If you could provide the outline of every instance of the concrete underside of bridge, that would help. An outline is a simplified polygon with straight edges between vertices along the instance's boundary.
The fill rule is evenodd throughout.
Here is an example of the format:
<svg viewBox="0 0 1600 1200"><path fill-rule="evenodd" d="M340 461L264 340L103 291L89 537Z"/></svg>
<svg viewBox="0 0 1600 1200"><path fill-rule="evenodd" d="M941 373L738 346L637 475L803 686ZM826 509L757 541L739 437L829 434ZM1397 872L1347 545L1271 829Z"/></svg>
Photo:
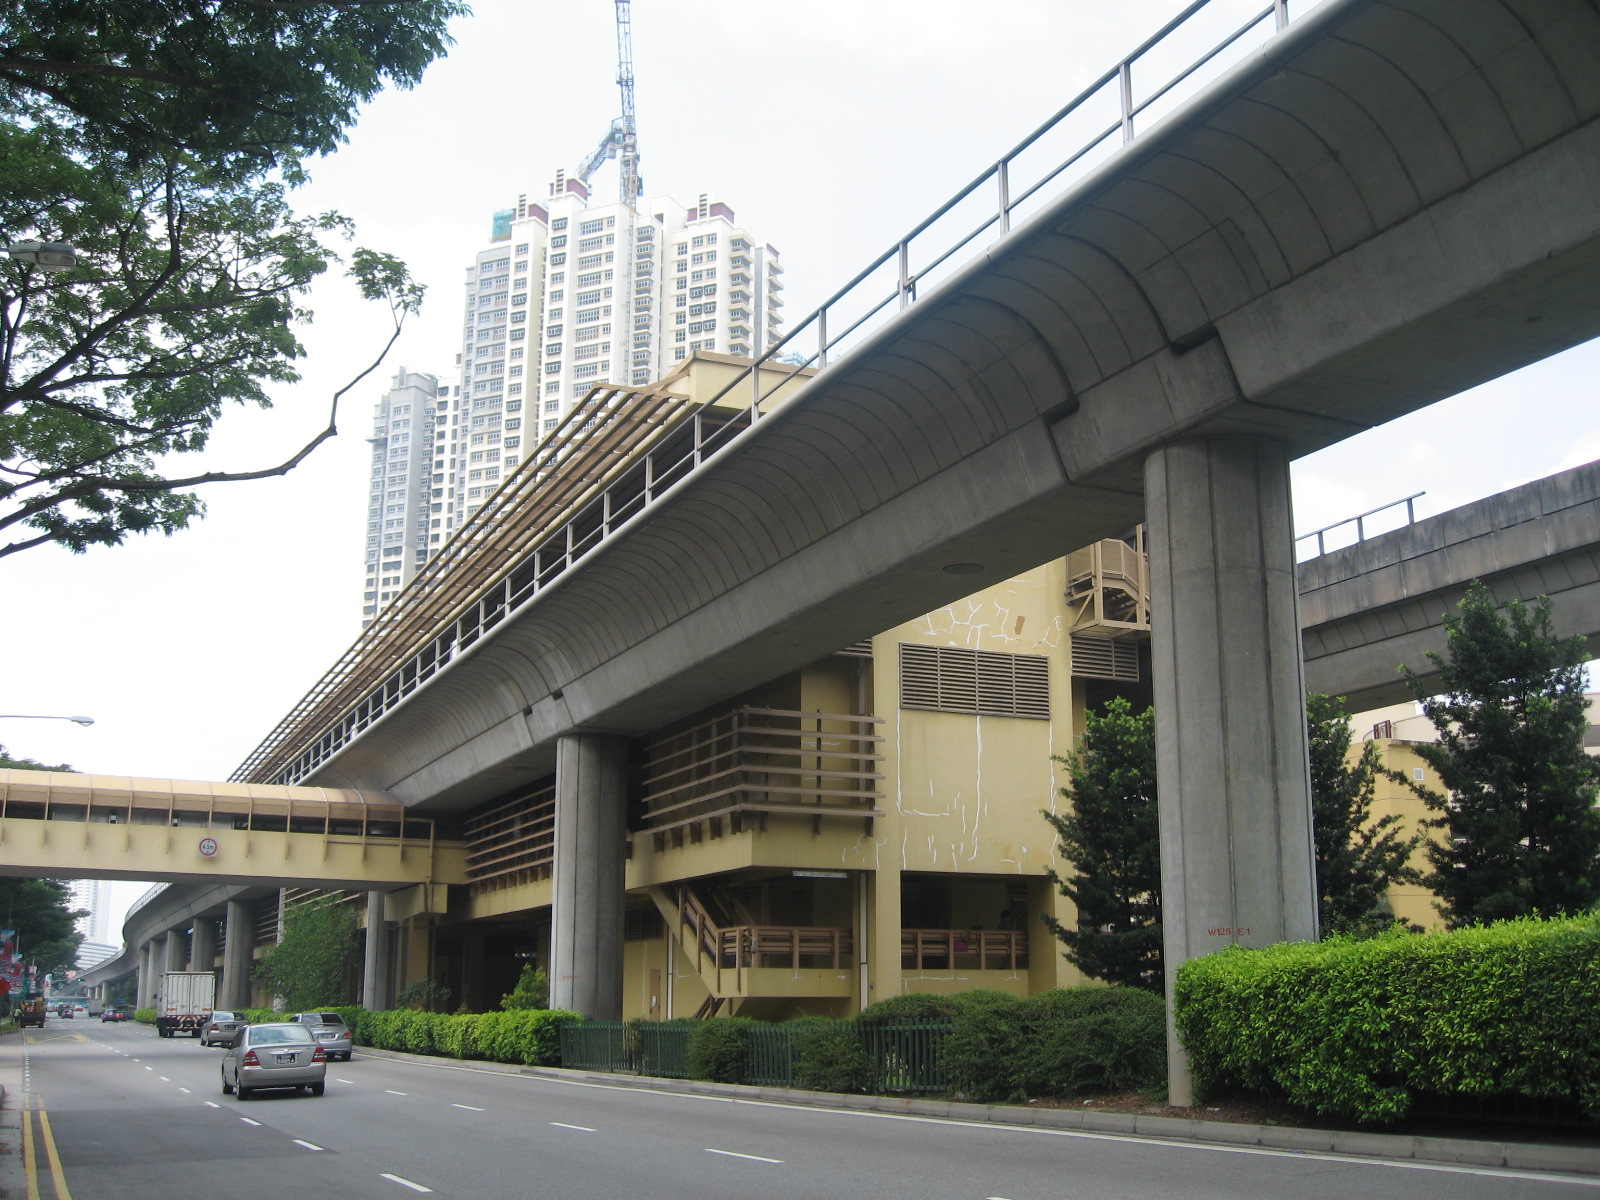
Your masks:
<svg viewBox="0 0 1600 1200"><path fill-rule="evenodd" d="M1204 830L1207 811L1234 830L1271 829L1266 842L1241 832L1164 847L1168 886L1180 875L1192 912L1169 924L1168 969L1197 949L1175 931L1200 919L1245 945L1316 931L1309 900L1304 753L1286 480L1286 461L1600 334L1600 11L1582 0L1329 0L815 378L796 398L721 451L680 490L632 522L319 769L309 782L384 789L423 811L459 811L551 772L564 737L645 733L1073 548L1122 532L1157 507L1159 524L1204 536L1207 554L1152 543L1152 559L1171 561L1155 624L1157 692L1201 709L1210 725L1170 713L1161 736L1163 829ZM1186 765L1224 762L1233 735L1257 727L1269 742L1218 798L1183 790L1166 772L1178 745ZM1264 619L1255 633L1192 615L1236 595ZM1265 853L1273 857L1270 887L1241 887ZM607 902L583 882L567 893L568 906Z"/></svg>

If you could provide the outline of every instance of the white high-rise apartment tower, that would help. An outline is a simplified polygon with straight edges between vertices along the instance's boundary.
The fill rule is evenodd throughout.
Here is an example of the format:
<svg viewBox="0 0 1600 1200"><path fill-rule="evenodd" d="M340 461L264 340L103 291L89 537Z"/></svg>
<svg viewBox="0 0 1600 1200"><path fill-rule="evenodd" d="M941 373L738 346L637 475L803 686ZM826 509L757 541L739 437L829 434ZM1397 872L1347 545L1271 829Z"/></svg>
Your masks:
<svg viewBox="0 0 1600 1200"><path fill-rule="evenodd" d="M376 406L372 436L368 440L372 447L362 617L364 628L427 561L431 535L442 528L444 501L442 478L437 488L432 477L436 430L445 413L451 386L432 374L410 372L401 368Z"/></svg>
<svg viewBox="0 0 1600 1200"><path fill-rule="evenodd" d="M544 206L520 199L516 209L495 213L490 246L477 254L467 273L459 397L452 401L448 434L433 463L436 490L442 473L445 493L444 526L428 531L428 550L433 553L572 406L598 382L641 387L661 377L695 349L754 357L779 337L782 286L777 252L736 222L733 210L702 195L692 207L661 197L634 208L618 202L593 203L587 186L558 172Z"/></svg>

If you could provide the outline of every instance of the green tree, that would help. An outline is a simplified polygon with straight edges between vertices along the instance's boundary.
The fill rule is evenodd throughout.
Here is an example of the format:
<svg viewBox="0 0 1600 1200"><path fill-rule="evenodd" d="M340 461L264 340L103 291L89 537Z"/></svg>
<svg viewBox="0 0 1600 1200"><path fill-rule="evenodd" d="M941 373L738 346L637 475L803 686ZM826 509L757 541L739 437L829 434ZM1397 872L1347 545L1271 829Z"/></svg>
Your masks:
<svg viewBox="0 0 1600 1200"><path fill-rule="evenodd" d="M1375 744L1368 742L1354 765L1347 763L1351 740L1349 718L1343 699L1310 692L1307 703L1315 856L1322 933L1371 934L1390 927L1394 919L1385 911L1385 892L1393 882L1417 879L1407 863L1420 838L1404 834L1398 814L1372 818L1376 780L1385 773Z"/></svg>
<svg viewBox="0 0 1600 1200"><path fill-rule="evenodd" d="M285 913L282 940L265 950L253 973L291 1011L348 1002L352 1000L350 983L357 959L357 916L348 905L322 899L295 905Z"/></svg>
<svg viewBox="0 0 1600 1200"><path fill-rule="evenodd" d="M0 926L17 930L17 952L24 961L35 964L41 976L74 967L83 938L73 924L87 913L71 908L68 884L59 880L0 877Z"/></svg>
<svg viewBox="0 0 1600 1200"><path fill-rule="evenodd" d="M387 83L409 86L448 42L444 21L465 9L453 0L131 0L95 5L75 0L10 0L0 16L0 239L71 244L79 253L79 266L59 273L0 257L0 556L52 541L74 550L119 543L129 532L174 532L204 510L194 486L286 474L335 431L339 398L381 362L422 295L397 259L367 250L341 251L352 230L338 215L296 216L288 204L289 189L304 179L301 157L334 149L361 103ZM388 304L394 328L381 352L332 397L327 425L285 461L253 470L168 470L170 456L202 452L227 405L268 406L267 384L295 382L302 349L294 327L311 318L302 301L313 280L341 261L363 297Z"/></svg>
<svg viewBox="0 0 1600 1200"><path fill-rule="evenodd" d="M5 746L0 745L0 768L30 770L74 772L75 768L65 763L52 765L43 763L31 758L24 758L13 757L7 750Z"/></svg>
<svg viewBox="0 0 1600 1200"><path fill-rule="evenodd" d="M542 1010L548 1007L549 982L544 968L535 968L532 963L524 963L514 990L501 998L501 1008L507 1010L533 1009Z"/></svg>
<svg viewBox="0 0 1600 1200"><path fill-rule="evenodd" d="M1044 814L1056 833L1062 857L1073 866L1070 877L1049 871L1054 884L1077 906L1078 924L1073 929L1046 915L1045 922L1065 945L1066 958L1092 977L1161 992L1164 981L1154 719L1153 710L1136 713L1124 698L1112 698L1101 714L1087 714L1081 751L1061 760L1068 768L1070 785L1061 792L1071 805L1067 812Z"/></svg>
<svg viewBox="0 0 1600 1200"><path fill-rule="evenodd" d="M1551 600L1541 596L1531 608L1517 600L1500 612L1486 586L1475 580L1460 603L1458 616L1446 616L1446 655L1429 654L1438 671L1440 688L1435 696L1414 671L1403 668L1423 710L1438 731L1439 742L1416 747L1447 788L1449 796L1414 788L1437 816L1428 823L1445 835L1427 846L1432 871L1423 880L1439 898L1439 908L1451 927L1529 915L1555 916L1587 911L1600 899L1600 815L1595 808L1600 761L1585 755L1584 638L1558 639L1553 632Z"/></svg>

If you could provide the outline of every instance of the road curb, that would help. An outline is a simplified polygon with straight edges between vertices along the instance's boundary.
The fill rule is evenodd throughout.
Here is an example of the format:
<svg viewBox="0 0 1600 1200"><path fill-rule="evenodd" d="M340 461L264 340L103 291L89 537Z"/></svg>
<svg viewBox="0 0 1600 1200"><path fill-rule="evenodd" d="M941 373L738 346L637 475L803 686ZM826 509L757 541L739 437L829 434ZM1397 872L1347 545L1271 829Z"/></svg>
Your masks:
<svg viewBox="0 0 1600 1200"><path fill-rule="evenodd" d="M1060 1109L816 1092L784 1088L726 1084L549 1067L534 1067L473 1061L470 1069L611 1086L829 1108L1080 1132L1143 1137L1200 1144L1344 1155L1363 1158L1600 1176L1600 1149L1566 1145L1330 1130L1211 1121L1202 1118L1116 1113L1072 1108ZM451 1065L459 1060L361 1047L360 1053L432 1065Z"/></svg>

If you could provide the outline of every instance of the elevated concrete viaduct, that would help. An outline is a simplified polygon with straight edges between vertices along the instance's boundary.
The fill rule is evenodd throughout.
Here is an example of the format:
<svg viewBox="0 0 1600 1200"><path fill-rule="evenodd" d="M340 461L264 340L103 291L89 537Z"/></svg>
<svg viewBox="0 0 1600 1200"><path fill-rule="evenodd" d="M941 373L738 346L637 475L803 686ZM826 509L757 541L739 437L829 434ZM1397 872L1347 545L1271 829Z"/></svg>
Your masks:
<svg viewBox="0 0 1600 1200"><path fill-rule="evenodd" d="M1230 942L1254 945L1316 934L1287 468L1290 460L1600 333L1600 12L1591 0L1333 0L1315 9L959 270L903 309L649 507L620 525L465 654L297 781L388 790L420 809L458 810L541 775L563 761L604 761L613 738L653 729L983 585L1145 520L1151 529L1155 662L1169 965ZM577 809L623 805L604 769L561 791L556 852L590 883L557 890L557 947L584 939L579 912L601 906L598 864L569 839L616 821L579 819ZM619 958L601 948L575 978L553 980L556 1000L604 1016ZM1188 1096L1180 1060L1174 1060L1174 1102Z"/></svg>
<svg viewBox="0 0 1600 1200"><path fill-rule="evenodd" d="M1472 580L1481 579L1501 603L1547 595L1555 601L1555 626L1561 637L1581 635L1591 639L1591 652L1600 653L1600 463L1586 464L1303 563L1298 572L1307 682L1312 690L1350 697L1353 712L1409 699L1411 694L1395 665L1404 662L1428 681L1436 677L1426 654L1444 651L1443 613L1452 611Z"/></svg>

